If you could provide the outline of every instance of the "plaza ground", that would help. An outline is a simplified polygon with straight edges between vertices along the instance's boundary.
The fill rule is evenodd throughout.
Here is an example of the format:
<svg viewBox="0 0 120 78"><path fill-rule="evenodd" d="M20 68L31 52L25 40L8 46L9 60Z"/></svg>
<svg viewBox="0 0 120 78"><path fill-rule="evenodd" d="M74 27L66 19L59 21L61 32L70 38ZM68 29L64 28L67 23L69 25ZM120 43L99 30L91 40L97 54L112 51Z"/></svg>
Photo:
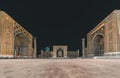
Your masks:
<svg viewBox="0 0 120 78"><path fill-rule="evenodd" d="M0 78L120 78L120 59L0 59Z"/></svg>

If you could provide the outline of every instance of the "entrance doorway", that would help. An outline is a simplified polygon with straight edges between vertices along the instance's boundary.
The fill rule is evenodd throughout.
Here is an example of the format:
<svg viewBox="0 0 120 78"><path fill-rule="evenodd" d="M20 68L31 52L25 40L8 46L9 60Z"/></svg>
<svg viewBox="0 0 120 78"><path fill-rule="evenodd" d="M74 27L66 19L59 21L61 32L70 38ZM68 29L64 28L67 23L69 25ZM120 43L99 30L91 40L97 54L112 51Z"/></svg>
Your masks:
<svg viewBox="0 0 120 78"><path fill-rule="evenodd" d="M27 57L28 55L28 45L29 41L26 36L22 33L19 34L18 33L15 37L14 46L14 57L17 58Z"/></svg>
<svg viewBox="0 0 120 78"><path fill-rule="evenodd" d="M94 55L97 56L103 56L104 54L104 37L103 36L98 34L98 36L97 34L93 41L93 49L92 50Z"/></svg>
<svg viewBox="0 0 120 78"><path fill-rule="evenodd" d="M60 49L57 49L57 57L63 57L64 55L63 56L64 52L62 48L58 48Z"/></svg>

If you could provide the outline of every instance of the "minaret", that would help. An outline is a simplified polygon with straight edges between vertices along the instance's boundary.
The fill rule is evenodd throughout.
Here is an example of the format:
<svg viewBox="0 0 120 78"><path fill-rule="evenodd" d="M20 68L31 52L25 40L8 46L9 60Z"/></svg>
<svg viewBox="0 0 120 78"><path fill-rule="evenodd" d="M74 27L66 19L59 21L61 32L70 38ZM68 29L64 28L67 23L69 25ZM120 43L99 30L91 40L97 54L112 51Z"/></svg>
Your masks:
<svg viewBox="0 0 120 78"><path fill-rule="evenodd" d="M37 58L37 44L36 37L34 37L34 51L33 58Z"/></svg>
<svg viewBox="0 0 120 78"><path fill-rule="evenodd" d="M85 55L85 40L86 39L82 38L82 56L84 59Z"/></svg>

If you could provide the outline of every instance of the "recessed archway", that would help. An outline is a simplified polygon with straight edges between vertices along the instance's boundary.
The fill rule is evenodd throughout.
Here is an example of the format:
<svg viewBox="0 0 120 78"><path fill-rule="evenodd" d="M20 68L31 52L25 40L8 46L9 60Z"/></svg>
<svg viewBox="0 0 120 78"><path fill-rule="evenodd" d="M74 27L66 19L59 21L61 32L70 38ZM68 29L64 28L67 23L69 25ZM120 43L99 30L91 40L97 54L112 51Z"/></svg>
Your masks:
<svg viewBox="0 0 120 78"><path fill-rule="evenodd" d="M28 55L28 49L29 39L22 33L18 33L20 34L15 35L14 44L14 50L15 48L14 53L14 57L17 58L21 58L29 56Z"/></svg>
<svg viewBox="0 0 120 78"><path fill-rule="evenodd" d="M58 48L60 49L57 49L57 57L63 57L64 55L63 56L64 52L62 48Z"/></svg>
<svg viewBox="0 0 120 78"><path fill-rule="evenodd" d="M92 42L92 51L95 56L100 56L104 55L104 36L102 34L99 34L95 35L95 36Z"/></svg>

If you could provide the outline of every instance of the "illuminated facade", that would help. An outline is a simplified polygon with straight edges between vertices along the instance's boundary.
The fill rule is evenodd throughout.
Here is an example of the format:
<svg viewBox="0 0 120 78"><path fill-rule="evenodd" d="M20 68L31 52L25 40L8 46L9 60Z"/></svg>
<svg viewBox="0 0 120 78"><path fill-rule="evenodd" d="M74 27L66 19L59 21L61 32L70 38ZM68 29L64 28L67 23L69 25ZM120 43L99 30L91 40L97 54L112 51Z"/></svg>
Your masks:
<svg viewBox="0 0 120 78"><path fill-rule="evenodd" d="M32 41L33 37L26 29L25 29L12 18L6 13L4 11L0 11L0 57L16 58L25 57L32 57L33 55L33 50L32 45L33 39Z"/></svg>
<svg viewBox="0 0 120 78"><path fill-rule="evenodd" d="M87 51L86 55L89 56L96 56L111 55L120 55L120 10L116 10L114 11L109 15L94 28L87 34Z"/></svg>

